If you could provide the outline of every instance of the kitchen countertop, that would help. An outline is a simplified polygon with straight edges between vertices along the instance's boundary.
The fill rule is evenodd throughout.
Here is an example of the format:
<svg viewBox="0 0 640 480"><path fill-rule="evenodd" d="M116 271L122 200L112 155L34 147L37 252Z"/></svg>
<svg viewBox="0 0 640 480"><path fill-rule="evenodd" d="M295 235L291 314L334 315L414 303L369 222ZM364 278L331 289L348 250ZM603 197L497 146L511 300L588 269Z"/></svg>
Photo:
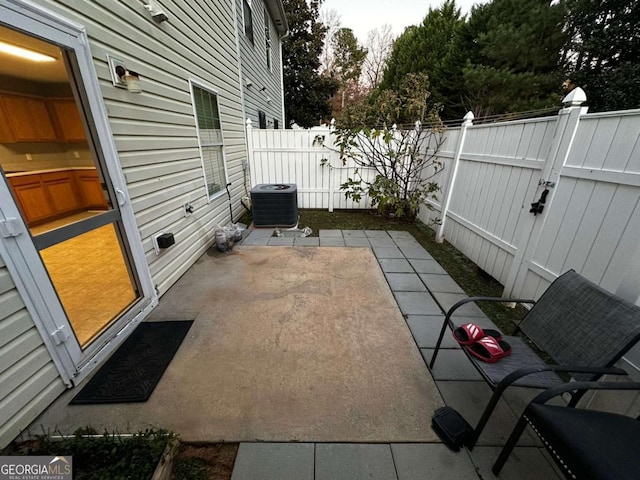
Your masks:
<svg viewBox="0 0 640 480"><path fill-rule="evenodd" d="M65 167L63 168L46 169L40 170L35 170L25 171L13 173L7 173L6 176L8 178L38 174L58 172L64 171L75 170L95 170L95 167Z"/></svg>

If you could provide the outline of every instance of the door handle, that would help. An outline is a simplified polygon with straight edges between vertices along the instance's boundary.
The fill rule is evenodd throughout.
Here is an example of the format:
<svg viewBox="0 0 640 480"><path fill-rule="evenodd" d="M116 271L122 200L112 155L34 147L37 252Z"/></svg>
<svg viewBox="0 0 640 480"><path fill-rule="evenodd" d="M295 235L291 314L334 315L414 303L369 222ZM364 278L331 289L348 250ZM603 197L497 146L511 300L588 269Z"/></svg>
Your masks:
<svg viewBox="0 0 640 480"><path fill-rule="evenodd" d="M118 188L115 189L118 205L121 207L125 205L127 200L126 195L124 191Z"/></svg>

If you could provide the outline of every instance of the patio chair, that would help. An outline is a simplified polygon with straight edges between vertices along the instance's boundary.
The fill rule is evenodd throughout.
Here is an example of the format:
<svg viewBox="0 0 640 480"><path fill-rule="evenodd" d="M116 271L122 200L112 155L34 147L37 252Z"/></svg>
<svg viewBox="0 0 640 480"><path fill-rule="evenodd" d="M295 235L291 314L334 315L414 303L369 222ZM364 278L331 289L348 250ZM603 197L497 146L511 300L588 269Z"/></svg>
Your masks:
<svg viewBox="0 0 640 480"><path fill-rule="evenodd" d="M628 416L600 411L545 404L548 400L567 391L605 390L640 390L640 383L604 382L574 382L544 391L533 399L527 406L492 468L493 472L497 477L528 423L540 438L566 478L575 479L583 478L608 480L637 478L640 471L640 457L637 452L640 441L640 421Z"/></svg>
<svg viewBox="0 0 640 480"><path fill-rule="evenodd" d="M451 319L456 310L466 303L479 301L528 303L534 305L513 333L523 333L527 338L516 336L502 336L511 347L511 354L495 363L486 363L476 358L463 348L469 359L492 389L493 393L477 425L464 442L470 450L475 445L505 389L510 385L546 389L566 382L557 373L567 372L577 381L593 381L605 374L627 375L626 371L612 366L640 339L640 307L610 293L571 270L558 277L537 301L529 300L483 297L473 297L459 301L447 312L429 367L433 368L446 330L457 328ZM571 396L569 406L574 407L585 392L577 390ZM546 362L528 345L527 341L531 342L548 357Z"/></svg>

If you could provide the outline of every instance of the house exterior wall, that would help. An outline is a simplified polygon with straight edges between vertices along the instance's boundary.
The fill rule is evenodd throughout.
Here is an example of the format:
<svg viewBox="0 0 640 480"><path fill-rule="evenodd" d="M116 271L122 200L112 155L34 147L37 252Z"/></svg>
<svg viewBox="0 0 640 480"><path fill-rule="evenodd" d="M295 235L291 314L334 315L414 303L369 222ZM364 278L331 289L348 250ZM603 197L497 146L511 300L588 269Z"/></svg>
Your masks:
<svg viewBox="0 0 640 480"><path fill-rule="evenodd" d="M190 80L197 80L211 88L218 96L223 133L227 178L230 184L234 220L244 211L239 201L244 192L246 146L241 101L240 77L234 0L209 1L195 0L189 2L162 0L161 7L169 20L160 24L155 23L141 2L102 0L79 2L72 0L34 0L33 3L85 28L114 142L140 236L131 240L141 242L157 293L162 296L214 242L214 227L230 222L229 199L225 191L210 200L207 195L190 90ZM64 384L15 286L16 281L0 260L0 448L5 446L64 390ZM135 94L113 86L106 55L121 59L128 68L140 74L143 93ZM152 236L162 231L174 233L176 244L158 256L153 249ZM261 10L256 17L256 37L264 45ZM184 217L184 205L188 201L195 209L192 215ZM275 97L277 80L267 86ZM279 59L274 57L274 72L279 70Z"/></svg>
<svg viewBox="0 0 640 480"><path fill-rule="evenodd" d="M3 260L0 256L0 447L4 447L15 437L66 388L11 276Z"/></svg>
<svg viewBox="0 0 640 480"><path fill-rule="evenodd" d="M253 44L244 31L243 0L235 0L237 10L237 26L243 85L245 120L250 118L255 128L259 128L259 111L266 113L266 128L274 128L274 120L278 121L278 128L285 128L283 114L282 69L280 33L277 28L267 4L262 0L251 0L253 23ZM267 67L265 19L265 10L269 18L269 33L271 42L271 68Z"/></svg>

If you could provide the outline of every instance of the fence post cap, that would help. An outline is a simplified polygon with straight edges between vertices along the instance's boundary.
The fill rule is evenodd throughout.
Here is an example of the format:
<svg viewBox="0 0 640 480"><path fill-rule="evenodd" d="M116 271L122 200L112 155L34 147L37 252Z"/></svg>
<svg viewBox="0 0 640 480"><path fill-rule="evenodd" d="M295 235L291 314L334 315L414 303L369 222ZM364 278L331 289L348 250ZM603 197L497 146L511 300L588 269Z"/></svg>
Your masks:
<svg viewBox="0 0 640 480"><path fill-rule="evenodd" d="M246 125L247 128L251 128L252 126L252 122L250 118L247 118L246 123L245 121Z"/></svg>
<svg viewBox="0 0 640 480"><path fill-rule="evenodd" d="M462 123L468 124L472 123L475 117L472 111L468 111L463 118L464 120L464 122Z"/></svg>
<svg viewBox="0 0 640 480"><path fill-rule="evenodd" d="M579 106L587 100L586 94L582 88L578 87L573 90L566 96L563 98L562 102L565 108L575 106Z"/></svg>

